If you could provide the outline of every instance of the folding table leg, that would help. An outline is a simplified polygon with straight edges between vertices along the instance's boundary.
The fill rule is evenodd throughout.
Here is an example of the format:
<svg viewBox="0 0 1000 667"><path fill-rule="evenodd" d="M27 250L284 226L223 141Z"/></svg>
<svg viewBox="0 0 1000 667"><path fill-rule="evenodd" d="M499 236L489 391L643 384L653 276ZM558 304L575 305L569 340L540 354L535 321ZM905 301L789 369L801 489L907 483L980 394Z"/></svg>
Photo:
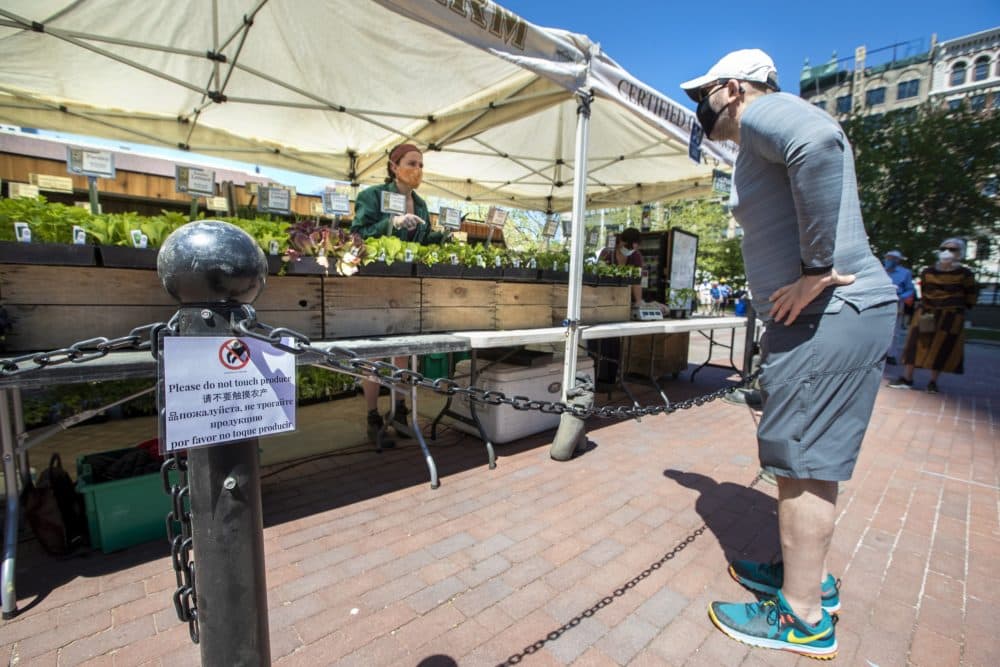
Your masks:
<svg viewBox="0 0 1000 667"><path fill-rule="evenodd" d="M437 489L440 485L435 462L423 437L422 432L417 423L418 410L417 409L417 387L411 384L410 388L411 408L408 418L407 424L412 434L417 441L423 452L430 475L432 489ZM411 355L411 370L416 372L418 368L416 355Z"/></svg>
<svg viewBox="0 0 1000 667"><path fill-rule="evenodd" d="M495 454L493 445L486 433L484 428L476 412L475 401L469 400L469 409L470 415L478 431L487 451L489 469L496 469ZM470 355L470 382L474 387L477 380L477 375L476 364L477 358L476 351L473 349Z"/></svg>

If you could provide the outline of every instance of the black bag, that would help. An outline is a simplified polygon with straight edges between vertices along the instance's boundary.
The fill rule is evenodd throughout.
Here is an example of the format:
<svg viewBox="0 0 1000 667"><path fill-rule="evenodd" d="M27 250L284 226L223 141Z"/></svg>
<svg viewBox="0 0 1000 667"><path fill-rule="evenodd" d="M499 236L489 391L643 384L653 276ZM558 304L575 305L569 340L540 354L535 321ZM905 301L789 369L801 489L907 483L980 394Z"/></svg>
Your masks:
<svg viewBox="0 0 1000 667"><path fill-rule="evenodd" d="M22 494L26 517L36 537L47 552L54 555L65 555L85 542L87 537L87 527L83 497L76 492L72 479L62 467L60 455L53 453L48 467L39 474L37 483L28 482Z"/></svg>

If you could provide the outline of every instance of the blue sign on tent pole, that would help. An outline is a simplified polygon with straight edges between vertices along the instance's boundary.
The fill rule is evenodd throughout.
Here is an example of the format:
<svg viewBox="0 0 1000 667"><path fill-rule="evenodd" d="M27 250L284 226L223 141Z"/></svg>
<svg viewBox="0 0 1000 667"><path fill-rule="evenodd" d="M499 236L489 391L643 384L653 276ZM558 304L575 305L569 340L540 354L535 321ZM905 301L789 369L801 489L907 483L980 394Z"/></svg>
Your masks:
<svg viewBox="0 0 1000 667"><path fill-rule="evenodd" d="M688 152L690 158L696 163L701 164L701 145L704 135L704 133L701 127L698 123L692 123L691 132L689 141Z"/></svg>

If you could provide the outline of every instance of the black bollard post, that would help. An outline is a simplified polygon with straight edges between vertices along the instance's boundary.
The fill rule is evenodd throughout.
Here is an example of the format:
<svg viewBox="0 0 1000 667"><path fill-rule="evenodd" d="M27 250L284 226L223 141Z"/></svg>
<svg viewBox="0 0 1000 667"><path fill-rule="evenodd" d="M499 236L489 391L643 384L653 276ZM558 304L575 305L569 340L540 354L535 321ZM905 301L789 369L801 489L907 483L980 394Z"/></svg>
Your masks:
<svg viewBox="0 0 1000 667"><path fill-rule="evenodd" d="M201 663L209 667L236 665L270 665L270 653L257 438L188 450L188 473ZM179 228L166 239L158 254L158 271L165 289L180 302L178 329L181 336L231 336L229 315L243 304L251 304L264 286L267 272L266 257L249 235L231 224L218 221L198 221Z"/></svg>

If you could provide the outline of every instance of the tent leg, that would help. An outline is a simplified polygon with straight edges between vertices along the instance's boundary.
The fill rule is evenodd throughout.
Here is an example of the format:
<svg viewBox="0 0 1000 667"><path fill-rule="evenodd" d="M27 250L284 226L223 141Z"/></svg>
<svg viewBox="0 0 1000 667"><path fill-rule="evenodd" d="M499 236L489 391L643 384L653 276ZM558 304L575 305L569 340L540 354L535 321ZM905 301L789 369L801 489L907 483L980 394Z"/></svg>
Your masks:
<svg viewBox="0 0 1000 667"><path fill-rule="evenodd" d="M575 149L574 184L570 262L567 314L568 335L565 345L564 366L561 401L566 402L575 385L577 354L579 342L579 323L581 303L584 243L583 224L586 201L587 159L589 135L590 105L593 98L588 94L581 94L578 98L578 118Z"/></svg>

